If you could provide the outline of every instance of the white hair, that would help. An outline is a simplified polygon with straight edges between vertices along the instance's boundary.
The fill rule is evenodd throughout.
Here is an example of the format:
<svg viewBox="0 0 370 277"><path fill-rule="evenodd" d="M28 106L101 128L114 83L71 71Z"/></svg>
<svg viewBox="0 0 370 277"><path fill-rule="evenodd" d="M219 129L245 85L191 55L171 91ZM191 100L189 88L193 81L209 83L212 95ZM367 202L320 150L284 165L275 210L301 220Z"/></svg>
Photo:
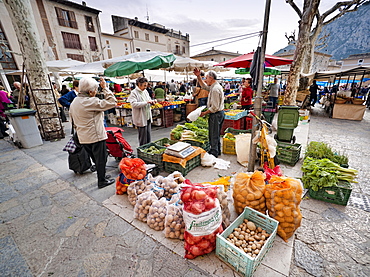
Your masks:
<svg viewBox="0 0 370 277"><path fill-rule="evenodd" d="M217 80L217 75L215 71L211 70L207 72L207 75L214 79L215 80Z"/></svg>
<svg viewBox="0 0 370 277"><path fill-rule="evenodd" d="M79 82L79 92L82 93L88 93L91 91L95 91L98 87L99 86L98 82L94 79L89 77L84 77L86 78L82 78Z"/></svg>

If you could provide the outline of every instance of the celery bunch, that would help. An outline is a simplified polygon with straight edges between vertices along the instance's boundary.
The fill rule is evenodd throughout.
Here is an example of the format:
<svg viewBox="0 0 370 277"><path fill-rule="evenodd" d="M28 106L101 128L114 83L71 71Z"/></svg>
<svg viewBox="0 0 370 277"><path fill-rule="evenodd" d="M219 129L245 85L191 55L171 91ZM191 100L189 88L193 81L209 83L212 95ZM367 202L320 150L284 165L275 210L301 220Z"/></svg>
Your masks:
<svg viewBox="0 0 370 277"><path fill-rule="evenodd" d="M302 180L305 188L310 188L315 191L317 191L322 188L327 187L336 186L339 180L351 182L356 182L355 179L357 176L358 170L352 169L344 168L337 164L326 158L322 159L317 159L306 157L303 164L301 169L304 173Z"/></svg>

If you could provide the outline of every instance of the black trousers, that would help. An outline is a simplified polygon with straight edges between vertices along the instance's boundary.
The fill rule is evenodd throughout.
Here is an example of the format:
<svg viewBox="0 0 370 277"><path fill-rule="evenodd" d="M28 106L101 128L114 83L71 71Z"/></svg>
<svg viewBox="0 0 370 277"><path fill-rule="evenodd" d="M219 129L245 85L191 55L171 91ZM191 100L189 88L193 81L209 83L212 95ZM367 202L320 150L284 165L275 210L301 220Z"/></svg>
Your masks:
<svg viewBox="0 0 370 277"><path fill-rule="evenodd" d="M96 167L97 172L98 182L101 182L105 180L106 170L107 155L106 142L104 139L103 141L101 141L89 144L81 144L87 152L92 159Z"/></svg>
<svg viewBox="0 0 370 277"><path fill-rule="evenodd" d="M152 121L148 120L147 125L143 127L138 127L138 131L139 145L141 146L143 145L151 142L151 122Z"/></svg>
<svg viewBox="0 0 370 277"><path fill-rule="evenodd" d="M210 114L209 119L208 125L209 127L209 139L211 148L209 152L211 154L215 156L216 157L218 157L218 155L221 155L221 149L220 134L221 130L224 120L224 111L218 111L220 112L212 113Z"/></svg>
<svg viewBox="0 0 370 277"><path fill-rule="evenodd" d="M62 122L67 122L67 119L65 114L64 109L63 107L59 107L59 110Z"/></svg>

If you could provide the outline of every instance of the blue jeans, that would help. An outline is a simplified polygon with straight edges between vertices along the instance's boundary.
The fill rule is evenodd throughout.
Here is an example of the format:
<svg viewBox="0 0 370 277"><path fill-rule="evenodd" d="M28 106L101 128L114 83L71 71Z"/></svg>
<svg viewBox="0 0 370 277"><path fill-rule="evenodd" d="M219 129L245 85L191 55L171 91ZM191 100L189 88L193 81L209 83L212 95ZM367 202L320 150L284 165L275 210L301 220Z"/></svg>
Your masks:
<svg viewBox="0 0 370 277"><path fill-rule="evenodd" d="M216 157L218 157L221 153L221 149L220 134L221 130L224 120L224 111L218 111L220 112L212 113L210 114L209 119L208 125L209 129L209 139L211 148L208 152Z"/></svg>
<svg viewBox="0 0 370 277"><path fill-rule="evenodd" d="M277 104L278 97L275 97L269 96L269 100L272 102L273 106L273 108L276 108Z"/></svg>
<svg viewBox="0 0 370 277"><path fill-rule="evenodd" d="M207 103L208 97L203 97L205 98L199 98L198 100L198 104L199 108L201 106L207 106Z"/></svg>

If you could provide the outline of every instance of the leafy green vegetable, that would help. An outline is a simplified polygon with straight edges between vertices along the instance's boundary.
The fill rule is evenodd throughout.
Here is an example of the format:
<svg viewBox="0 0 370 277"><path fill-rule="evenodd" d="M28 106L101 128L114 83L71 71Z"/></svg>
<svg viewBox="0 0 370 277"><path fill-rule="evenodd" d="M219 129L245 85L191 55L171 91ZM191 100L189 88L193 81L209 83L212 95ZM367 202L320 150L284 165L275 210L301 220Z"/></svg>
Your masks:
<svg viewBox="0 0 370 277"><path fill-rule="evenodd" d="M154 146L150 146L150 147L143 149L142 151L149 154L160 154L165 153L163 152L167 149L159 149Z"/></svg>
<svg viewBox="0 0 370 277"><path fill-rule="evenodd" d="M348 157L344 155L334 152L333 151L326 143L322 142L311 141L308 145L306 151L305 156L317 159L321 159L326 158L340 165L348 164Z"/></svg>
<svg viewBox="0 0 370 277"><path fill-rule="evenodd" d="M310 188L315 191L325 187L337 186L339 180L354 182L358 171L354 169L350 169L344 168L337 164L326 158L322 159L315 159L310 157L306 157L303 164L301 169L304 173L302 180L305 188Z"/></svg>
<svg viewBox="0 0 370 277"><path fill-rule="evenodd" d="M183 140L192 140L197 141L201 143L204 143L208 141L208 119L206 118L199 117L197 120L191 123L186 123L183 125L178 125L172 130L171 131L172 136L173 134L174 139L178 140L182 139Z"/></svg>

